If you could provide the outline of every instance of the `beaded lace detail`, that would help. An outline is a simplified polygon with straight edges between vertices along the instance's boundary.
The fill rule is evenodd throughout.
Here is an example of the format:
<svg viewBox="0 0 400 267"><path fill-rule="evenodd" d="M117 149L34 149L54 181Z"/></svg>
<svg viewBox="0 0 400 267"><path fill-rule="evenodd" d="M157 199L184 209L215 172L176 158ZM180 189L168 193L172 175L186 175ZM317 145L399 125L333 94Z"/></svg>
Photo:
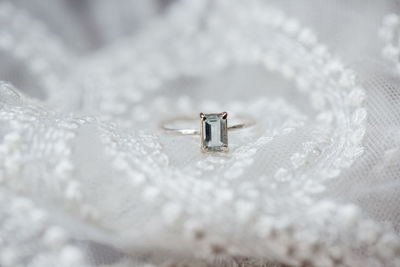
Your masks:
<svg viewBox="0 0 400 267"><path fill-rule="evenodd" d="M6 83L0 83L0 213L4 221L0 221L0 236L12 240L11 233L16 237L11 243L0 243L0 266L55 266L96 266L85 253L82 243L100 243L130 255L145 254L136 259L158 263L177 255L196 259L220 257L231 263L246 262L249 266L268 261L301 266L395 266L399 263L400 243L394 230L368 217L356 204L335 201L335 187L346 179L351 179L351 173L368 148L364 145L367 128L366 90L353 70L331 52L312 31L278 9L258 1L184 1L174 5L165 16L155 20L135 38L123 40L93 55L81 58L64 46L35 19L9 4L0 5L0 34L0 49L26 66L44 92L40 100ZM253 127L229 134L230 153L202 154L199 150L200 138L167 136L156 128L162 119L183 114L196 114L200 111L220 112L227 110L231 118L243 114L252 116L258 123ZM34 45L26 31L27 25L44 40L42 44ZM240 82L240 75L253 75L258 82ZM122 257L122 261L112 266L131 266L128 257ZM31 247L39 239L39 245Z"/></svg>

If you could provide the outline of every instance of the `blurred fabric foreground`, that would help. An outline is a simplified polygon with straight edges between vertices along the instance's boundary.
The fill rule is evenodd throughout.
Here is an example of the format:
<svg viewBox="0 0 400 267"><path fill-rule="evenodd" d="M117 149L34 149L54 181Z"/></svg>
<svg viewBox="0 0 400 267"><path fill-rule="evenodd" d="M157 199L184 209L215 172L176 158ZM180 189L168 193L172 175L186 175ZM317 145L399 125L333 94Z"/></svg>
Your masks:
<svg viewBox="0 0 400 267"><path fill-rule="evenodd" d="M397 1L239 0L177 1L35 0L1 1L0 6L0 267L58 267L203 266L319 266L400 267L400 18L400 5ZM252 127L229 133L229 153L201 153L199 137L167 135L158 129L160 121L178 116L198 116L199 112L212 113L228 111L228 122L240 116L251 116L257 123Z"/></svg>

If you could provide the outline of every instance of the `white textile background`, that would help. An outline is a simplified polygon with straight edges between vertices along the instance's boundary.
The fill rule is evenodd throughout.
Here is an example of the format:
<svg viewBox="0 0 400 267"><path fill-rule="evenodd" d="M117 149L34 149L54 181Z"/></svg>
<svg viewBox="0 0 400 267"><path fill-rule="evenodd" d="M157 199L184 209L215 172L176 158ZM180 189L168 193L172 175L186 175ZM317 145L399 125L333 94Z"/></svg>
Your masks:
<svg viewBox="0 0 400 267"><path fill-rule="evenodd" d="M400 94L399 81L400 30L399 3L392 1L265 1L259 0L159 1L29 0L9 1L1 0L0 5L0 266L94 266L327 266L400 266ZM242 115L252 116L258 122L253 127L229 133L229 153L200 153L199 137L166 135L157 128L161 121L176 116L195 115L201 113L228 111L230 119Z"/></svg>

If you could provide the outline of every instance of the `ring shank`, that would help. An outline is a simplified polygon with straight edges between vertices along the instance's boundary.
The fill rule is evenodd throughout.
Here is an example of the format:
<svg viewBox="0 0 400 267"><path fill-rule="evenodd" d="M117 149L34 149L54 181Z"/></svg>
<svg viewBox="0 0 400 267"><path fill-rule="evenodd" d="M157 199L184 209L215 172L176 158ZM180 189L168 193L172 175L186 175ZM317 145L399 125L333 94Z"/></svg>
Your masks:
<svg viewBox="0 0 400 267"><path fill-rule="evenodd" d="M175 128L168 126L177 122L189 121L193 122L196 120L192 117L193 118L183 117L179 117L181 118L177 118L166 120L160 123L160 128L165 132L169 134L182 135L200 135L200 130L198 130L190 128L183 128L181 129ZM238 117L240 118L236 118L241 121L241 122L228 126L228 130L232 131L249 127L255 124L255 122L252 118Z"/></svg>

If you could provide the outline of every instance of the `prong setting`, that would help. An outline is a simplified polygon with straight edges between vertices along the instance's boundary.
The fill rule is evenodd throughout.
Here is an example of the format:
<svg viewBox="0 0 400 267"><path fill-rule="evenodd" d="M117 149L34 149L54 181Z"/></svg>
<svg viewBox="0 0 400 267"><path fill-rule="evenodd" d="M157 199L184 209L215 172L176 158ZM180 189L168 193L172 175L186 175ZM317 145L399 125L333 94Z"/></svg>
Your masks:
<svg viewBox="0 0 400 267"><path fill-rule="evenodd" d="M201 150L204 152L228 152L228 132L227 119L228 115L226 111L221 113L206 114L200 113L201 123L201 130L200 128L201 136Z"/></svg>
<svg viewBox="0 0 400 267"><path fill-rule="evenodd" d="M204 121L206 117L207 116L203 113L200 113L200 117L201 121Z"/></svg>

